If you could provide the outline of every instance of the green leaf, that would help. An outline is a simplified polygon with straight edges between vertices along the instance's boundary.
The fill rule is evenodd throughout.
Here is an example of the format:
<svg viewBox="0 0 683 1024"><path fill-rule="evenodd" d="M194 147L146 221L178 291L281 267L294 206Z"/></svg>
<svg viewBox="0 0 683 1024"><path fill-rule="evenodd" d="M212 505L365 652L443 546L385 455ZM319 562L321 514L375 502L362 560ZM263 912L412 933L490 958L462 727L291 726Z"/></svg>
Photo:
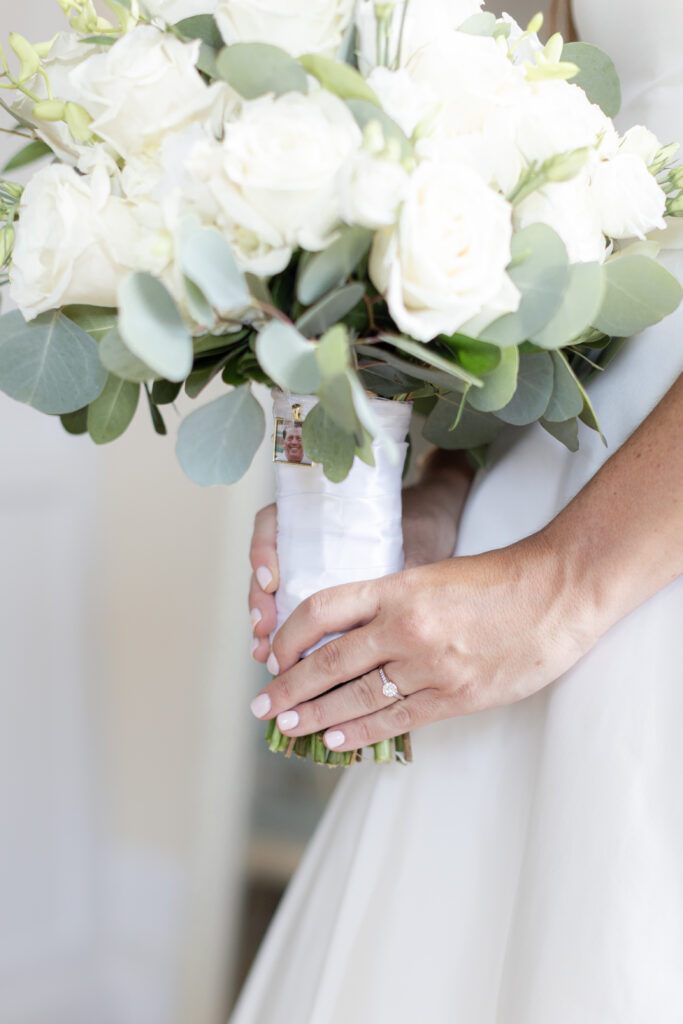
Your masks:
<svg viewBox="0 0 683 1024"><path fill-rule="evenodd" d="M453 351L464 368L477 376L489 373L497 367L501 360L501 350L498 346L457 334L450 336L439 336L439 341Z"/></svg>
<svg viewBox="0 0 683 1024"><path fill-rule="evenodd" d="M568 256L564 244L557 234L545 224L534 223L514 234L511 245L512 259L508 272L521 294L520 306L516 312L507 314L495 321L481 332L481 339L503 347L523 342L538 333L550 320L561 306L568 280Z"/></svg>
<svg viewBox="0 0 683 1024"><path fill-rule="evenodd" d="M71 305L63 308L62 312L66 317L85 331L95 340L100 342L106 334L116 326L117 318L117 309L87 305Z"/></svg>
<svg viewBox="0 0 683 1024"><path fill-rule="evenodd" d="M100 362L97 344L88 334L58 311L45 313L27 323L19 311L11 311L0 318L0 389L17 400L50 414L70 413L89 405L101 392L107 380L107 374Z"/></svg>
<svg viewBox="0 0 683 1024"><path fill-rule="evenodd" d="M100 344L99 353L102 364L107 370L125 380L139 382L152 379L156 376L154 371L130 351L124 343L116 326L104 336Z"/></svg>
<svg viewBox="0 0 683 1024"><path fill-rule="evenodd" d="M661 264L645 255L636 254L608 260L604 265L607 286L603 304L593 326L606 335L614 337L629 337L639 333L676 310L680 303L683 292L677 279Z"/></svg>
<svg viewBox="0 0 683 1024"><path fill-rule="evenodd" d="M395 139L400 145L402 158L410 157L413 152L412 144L399 126L376 102L362 99L347 99L346 103L360 128L364 129L368 123L376 122L380 125L385 140Z"/></svg>
<svg viewBox="0 0 683 1024"><path fill-rule="evenodd" d="M118 41L117 37L97 34L95 35L91 35L80 39L81 43L93 44L103 46L111 46Z"/></svg>
<svg viewBox="0 0 683 1024"><path fill-rule="evenodd" d="M502 424L492 414L480 412L466 405L460 413L462 395L456 393L440 397L424 424L423 433L424 438L441 448L452 450L470 449L490 444L502 430ZM456 429L451 429L459 414L461 414Z"/></svg>
<svg viewBox="0 0 683 1024"><path fill-rule="evenodd" d="M160 280L145 272L134 272L125 279L119 289L119 331L126 346L160 376L172 381L183 381L191 371L193 359L192 340L172 297Z"/></svg>
<svg viewBox="0 0 683 1024"><path fill-rule="evenodd" d="M543 328L533 336L532 341L541 348L554 349L563 347L571 343L593 324L604 301L607 284L603 266L597 263L580 263L570 266L568 284L559 309Z"/></svg>
<svg viewBox="0 0 683 1024"><path fill-rule="evenodd" d="M492 36L496 28L496 16L490 12L482 12L473 15L459 26L458 31L473 35L482 36Z"/></svg>
<svg viewBox="0 0 683 1024"><path fill-rule="evenodd" d="M308 259L302 262L297 281L297 298L305 307L316 302L332 290L344 284L369 250L373 235L371 230L357 226L342 228L334 242L326 249L313 255Z"/></svg>
<svg viewBox="0 0 683 1024"><path fill-rule="evenodd" d="M354 282L330 292L314 305L305 311L296 323L298 330L307 337L318 337L330 327L343 319L362 299L365 293L365 286L359 282Z"/></svg>
<svg viewBox="0 0 683 1024"><path fill-rule="evenodd" d="M320 403L339 428L355 437L361 435L362 427L355 408L353 392L348 374L344 371L337 374L324 378L319 387L318 392Z"/></svg>
<svg viewBox="0 0 683 1024"><path fill-rule="evenodd" d="M549 353L544 352L536 354L521 354L520 358L517 388L513 397L508 404L496 412L496 416L504 422L517 426L530 424L543 416L548 406L553 389L554 377L553 362Z"/></svg>
<svg viewBox="0 0 683 1024"><path fill-rule="evenodd" d="M353 347L357 353L369 358L374 362L380 362L395 368L409 380L424 381L447 391L457 389L459 382L452 374L426 368L402 358L378 346L357 344Z"/></svg>
<svg viewBox="0 0 683 1024"><path fill-rule="evenodd" d="M247 470L265 435L265 418L262 407L254 397L248 385L244 385L192 413L182 423L179 430L176 452L182 468L191 479L202 486L233 483L242 477Z"/></svg>
<svg viewBox="0 0 683 1024"><path fill-rule="evenodd" d="M53 155L53 152L49 146L41 140L36 140L29 143L13 155L3 167L0 173L10 172L27 166L48 155Z"/></svg>
<svg viewBox="0 0 683 1024"><path fill-rule="evenodd" d="M144 382L144 387L151 419L155 431L158 435L165 436L168 432L166 425L160 410L156 404L152 400L151 393L148 384Z"/></svg>
<svg viewBox="0 0 683 1024"><path fill-rule="evenodd" d="M107 444L123 434L132 421L138 404L140 384L127 381L110 374L102 392L89 407L87 417L87 430L95 444Z"/></svg>
<svg viewBox="0 0 683 1024"><path fill-rule="evenodd" d="M60 418L62 425L67 432L73 435L82 435L87 433L87 424L88 406L73 412L62 414Z"/></svg>
<svg viewBox="0 0 683 1024"><path fill-rule="evenodd" d="M307 77L303 67L286 52L274 46L262 43L237 43L223 48L216 59L216 66L221 78L226 81L246 99L254 99L269 92L278 96L294 90L306 94L308 90Z"/></svg>
<svg viewBox="0 0 683 1024"><path fill-rule="evenodd" d="M561 422L576 418L582 411L584 404L584 396L576 378L570 367L563 353L552 352L551 357L553 361L553 390L543 418L552 423Z"/></svg>
<svg viewBox="0 0 683 1024"><path fill-rule="evenodd" d="M202 41L196 65L197 70L201 72L213 80L217 80L221 78L217 65L217 59L218 51L206 43Z"/></svg>
<svg viewBox="0 0 683 1024"><path fill-rule="evenodd" d="M381 339L404 353L419 359L467 384L477 387L481 386L480 380L456 363L442 356L431 347L397 335L381 334Z"/></svg>
<svg viewBox="0 0 683 1024"><path fill-rule="evenodd" d="M174 28L186 39L193 39L197 38L215 49L223 48L224 42L214 17L208 13L185 18L175 23Z"/></svg>
<svg viewBox="0 0 683 1024"><path fill-rule="evenodd" d="M178 396L182 387L182 382L172 382L163 380L156 380L153 384L151 392L151 396L152 400L155 405L161 405L172 404Z"/></svg>
<svg viewBox="0 0 683 1024"><path fill-rule="evenodd" d="M599 48L591 44L580 42L571 42L564 45L560 61L576 64L580 69L579 74L572 79L572 83L581 87L590 101L600 106L606 115L613 118L618 114L621 106L621 88L618 74L612 60Z"/></svg>
<svg viewBox="0 0 683 1024"><path fill-rule="evenodd" d="M578 451L579 447L578 434L578 421L574 419L561 422L551 422L541 417L540 424L545 430L567 447L569 451L574 452Z"/></svg>
<svg viewBox="0 0 683 1024"><path fill-rule="evenodd" d="M310 411L305 418L302 435L305 455L314 462L322 464L325 475L333 482L339 482L347 476L353 464L356 444L353 433L348 433L341 429L319 401Z"/></svg>
<svg viewBox="0 0 683 1024"><path fill-rule="evenodd" d="M241 309L249 303L249 293L244 274L237 265L230 244L220 232L211 228L202 228L190 233L184 240L181 247L180 261L184 274L195 284L212 307L222 313L228 313Z"/></svg>
<svg viewBox="0 0 683 1024"><path fill-rule="evenodd" d="M256 341L256 354L259 364L272 380L283 389L305 394L316 393L320 382L320 374L316 357L316 346L301 335L293 326L274 319L259 334Z"/></svg>
<svg viewBox="0 0 683 1024"><path fill-rule="evenodd" d="M306 71L318 79L322 86L330 92L346 100L351 99L363 100L375 104L378 108L382 107L379 99L359 71L349 65L321 55L308 53L299 58L300 63Z"/></svg>
<svg viewBox="0 0 683 1024"><path fill-rule="evenodd" d="M509 347L501 350L501 359L499 365L493 370L483 376L483 387L479 389L471 389L468 393L468 401L471 407L481 412L491 412L501 409L510 402L516 390L519 365L519 350L515 347Z"/></svg>

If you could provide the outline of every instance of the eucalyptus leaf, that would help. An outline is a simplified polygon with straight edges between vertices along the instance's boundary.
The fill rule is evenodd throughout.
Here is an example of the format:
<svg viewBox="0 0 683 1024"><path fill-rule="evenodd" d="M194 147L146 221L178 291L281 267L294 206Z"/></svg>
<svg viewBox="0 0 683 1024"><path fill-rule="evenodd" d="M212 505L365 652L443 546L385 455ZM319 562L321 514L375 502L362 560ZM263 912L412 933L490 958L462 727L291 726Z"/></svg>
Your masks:
<svg viewBox="0 0 683 1024"><path fill-rule="evenodd" d="M406 158L412 156L413 148L409 139L397 123L374 101L359 99L347 99L346 103L361 129L365 128L368 123L375 122L380 125L385 141L393 139L398 142L400 146L401 157Z"/></svg>
<svg viewBox="0 0 683 1024"><path fill-rule="evenodd" d="M201 14L188 17L176 22L173 28L179 32L185 39L200 39L214 49L223 48L224 42L214 16L210 14Z"/></svg>
<svg viewBox="0 0 683 1024"><path fill-rule="evenodd" d="M188 234L181 245L180 262L184 273L199 289L211 306L223 314L242 309L249 301L249 291L244 274L237 265L230 245L225 237L218 231L212 228L201 228Z"/></svg>
<svg viewBox="0 0 683 1024"><path fill-rule="evenodd" d="M344 284L369 250L373 235L371 230L357 226L342 228L337 237L327 249L312 255L309 259L302 263L296 286L297 298L305 306L315 303L330 291Z"/></svg>
<svg viewBox="0 0 683 1024"><path fill-rule="evenodd" d="M318 389L320 403L339 428L355 437L362 434L362 425L356 412L350 379L346 372L342 372L336 375L324 378Z"/></svg>
<svg viewBox="0 0 683 1024"><path fill-rule="evenodd" d="M105 386L107 374L100 361L97 343L83 330L58 311L45 313L27 323L19 311L15 310L0 317L0 389L13 398L50 414L73 413L94 401Z"/></svg>
<svg viewBox="0 0 683 1024"><path fill-rule="evenodd" d="M680 303L683 292L678 281L663 265L645 255L635 254L607 261L604 265L607 287L601 309L594 322L594 326L606 335L613 337L629 337L639 333L676 310Z"/></svg>
<svg viewBox="0 0 683 1024"><path fill-rule="evenodd" d="M423 381L445 390L457 390L459 386L464 389L464 385L451 374L428 368L423 367L413 362L408 361L381 347L362 344L356 344L354 347L356 352L370 359L374 362L380 362L392 367L399 371L410 381Z"/></svg>
<svg viewBox="0 0 683 1024"><path fill-rule="evenodd" d="M541 417L540 424L545 430L567 447L569 451L574 452L578 451L579 447L578 434L578 421L575 419L568 420L561 422L551 422Z"/></svg>
<svg viewBox="0 0 683 1024"><path fill-rule="evenodd" d="M316 359L322 379L329 378L344 373L351 363L348 334L343 325L336 325L328 330L314 347Z"/></svg>
<svg viewBox="0 0 683 1024"><path fill-rule="evenodd" d="M500 433L503 425L493 415L480 412L466 405L460 413L462 395L454 393L439 398L424 424L423 433L425 439L441 448L452 450L470 449L490 444ZM458 427L451 429L458 416Z"/></svg>
<svg viewBox="0 0 683 1024"><path fill-rule="evenodd" d="M621 106L621 86L616 68L612 60L599 48L591 44L580 42L566 43L562 51L561 61L576 64L580 69L579 73L572 79L572 83L581 87L590 101L601 107L605 114L613 118L618 114Z"/></svg>
<svg viewBox="0 0 683 1024"><path fill-rule="evenodd" d="M459 26L458 31L473 35L482 36L492 36L496 28L496 16L490 12L481 12L473 15Z"/></svg>
<svg viewBox="0 0 683 1024"><path fill-rule="evenodd" d="M163 380L156 380L153 384L151 392L151 396L152 400L155 405L161 405L172 404L178 396L182 388L182 382L172 382Z"/></svg>
<svg viewBox="0 0 683 1024"><path fill-rule="evenodd" d="M66 317L85 331L98 342L111 330L116 326L117 318L117 309L87 305L71 305L63 308L62 312Z"/></svg>
<svg viewBox="0 0 683 1024"><path fill-rule="evenodd" d="M355 99L367 101L381 107L379 99L359 71L349 65L318 54L308 53L299 58L300 63L305 70L316 78L326 90L337 95L346 100Z"/></svg>
<svg viewBox="0 0 683 1024"><path fill-rule="evenodd" d="M359 282L354 282L330 292L314 305L305 311L297 321L296 326L301 333L307 337L318 337L329 328L344 318L362 299L365 293L365 286Z"/></svg>
<svg viewBox="0 0 683 1024"><path fill-rule="evenodd" d="M107 444L123 434L132 421L138 404L140 387L139 383L130 382L109 374L105 387L96 400L90 404L87 416L87 430L95 444Z"/></svg>
<svg viewBox="0 0 683 1024"><path fill-rule="evenodd" d="M270 378L283 389L305 394L317 392L321 377L316 356L316 345L302 336L296 328L278 320L273 320L259 333L256 343L256 355L260 365Z"/></svg>
<svg viewBox="0 0 683 1024"><path fill-rule="evenodd" d="M381 334L381 339L387 342L401 351L425 362L435 368L454 377L463 382L476 387L481 387L481 381L458 364L439 354L434 348L397 335Z"/></svg>
<svg viewBox="0 0 683 1024"><path fill-rule="evenodd" d="M166 425L160 410L156 404L152 400L151 393L148 384L144 382L144 387L149 411L154 430L159 435L164 436L168 433Z"/></svg>
<svg viewBox="0 0 683 1024"><path fill-rule="evenodd" d="M497 367L482 377L483 385L481 389L470 389L467 398L470 406L481 412L491 412L501 409L510 402L516 390L519 365L519 350L515 347L509 347L501 350L501 360Z"/></svg>
<svg viewBox="0 0 683 1024"><path fill-rule="evenodd" d="M498 346L465 336L457 333L451 336L440 336L439 341L450 349L457 357L462 366L471 373L478 376L489 373L497 367L501 361L501 350Z"/></svg>
<svg viewBox="0 0 683 1024"><path fill-rule="evenodd" d="M582 411L584 404L584 396L576 378L570 367L563 353L552 352L551 356L553 363L553 390L543 418L550 422L561 422L576 418Z"/></svg>
<svg viewBox="0 0 683 1024"><path fill-rule="evenodd" d="M192 413L184 419L179 429L176 450L177 456L184 471L191 479L202 486L233 483L241 478L247 470L265 435L265 418L262 407L254 397L249 386L245 384Z"/></svg>
<svg viewBox="0 0 683 1024"><path fill-rule="evenodd" d="M550 353L543 352L535 354L520 354L516 391L509 403L501 409L496 411L495 415L504 422L517 426L523 426L534 422L544 415L549 403L553 389L554 379L553 363Z"/></svg>
<svg viewBox="0 0 683 1024"><path fill-rule="evenodd" d="M222 79L229 83L244 99L254 99L267 93L274 93L277 97L288 92L297 91L305 94L309 90L305 69L285 51L269 44L255 43L237 43L224 47L219 53L216 59L216 67Z"/></svg>
<svg viewBox="0 0 683 1024"><path fill-rule="evenodd" d="M88 406L73 412L62 414L60 418L63 427L69 434L76 435L82 435L87 433L87 426Z"/></svg>
<svg viewBox="0 0 683 1024"><path fill-rule="evenodd" d="M208 331L214 330L217 325L217 316L210 304L199 287L185 275L183 279L185 293L185 297L188 309L194 321Z"/></svg>
<svg viewBox="0 0 683 1024"><path fill-rule="evenodd" d="M594 323L604 301L607 285L603 266L597 263L580 263L570 266L568 283L561 305L555 314L541 330L535 334L531 340L537 345L546 349L557 349L565 346L576 340L582 333Z"/></svg>
<svg viewBox="0 0 683 1024"><path fill-rule="evenodd" d="M560 308L568 281L569 264L566 247L558 235L546 224L534 223L516 233L511 242L512 261L508 270L509 275L522 294L518 311L500 317L481 332L481 339L503 347L520 343L534 336L547 324Z"/></svg>
<svg viewBox="0 0 683 1024"><path fill-rule="evenodd" d="M3 167L0 173L4 173L14 171L27 166L48 155L54 155L50 147L41 140L35 140L30 142L11 157Z"/></svg>
<svg viewBox="0 0 683 1024"><path fill-rule="evenodd" d="M124 343L117 328L113 328L102 339L99 349L99 355L103 366L110 372L128 381L140 382L153 379L156 375L154 371L130 351Z"/></svg>
<svg viewBox="0 0 683 1024"><path fill-rule="evenodd" d="M119 289L119 330L122 339L131 352L149 366L160 376L173 381L183 381L191 371L193 359L192 340L172 297L160 280L145 272L135 272L125 278Z"/></svg>
<svg viewBox="0 0 683 1024"><path fill-rule="evenodd" d="M353 464L356 445L353 433L348 433L341 429L319 401L310 411L305 418L302 432L305 455L315 463L322 464L325 475L333 482L339 482L347 476Z"/></svg>

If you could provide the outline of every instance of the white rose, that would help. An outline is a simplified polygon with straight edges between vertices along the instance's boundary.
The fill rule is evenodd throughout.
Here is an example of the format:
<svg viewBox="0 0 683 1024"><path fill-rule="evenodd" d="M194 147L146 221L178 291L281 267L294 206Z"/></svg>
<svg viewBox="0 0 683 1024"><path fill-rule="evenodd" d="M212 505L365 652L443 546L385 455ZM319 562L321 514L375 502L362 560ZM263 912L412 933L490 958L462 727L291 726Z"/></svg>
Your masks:
<svg viewBox="0 0 683 1024"><path fill-rule="evenodd" d="M11 270L11 296L28 321L43 312L65 304L82 303L104 306L116 306L118 284L135 265L140 243L140 231L133 209L121 197L111 196L107 175L99 172L90 177L81 176L71 167L54 163L32 176L22 196Z"/></svg>
<svg viewBox="0 0 683 1024"><path fill-rule="evenodd" d="M322 89L307 95L292 92L275 99L272 94L244 104L240 119L227 125L223 142L196 145L188 157L187 168L195 184L195 197L205 213L214 217L231 240L238 259L245 269L267 277L285 268L296 246L315 251L326 247L341 218L338 178L342 166L361 143L361 131L343 101Z"/></svg>
<svg viewBox="0 0 683 1024"><path fill-rule="evenodd" d="M305 53L317 53L332 57L336 55L351 20L354 0L218 0L215 9L215 17L226 44L259 42L274 45L297 57Z"/></svg>
<svg viewBox="0 0 683 1024"><path fill-rule="evenodd" d="M441 333L451 334L484 309L494 310L499 314L515 310L519 303L519 293L506 272L509 263L512 232L510 204L487 186L473 170L457 164L424 162L413 173L397 227L378 232L372 247L369 267L370 279L387 300L390 312L399 329L421 341L428 341Z"/></svg>
<svg viewBox="0 0 683 1024"><path fill-rule="evenodd" d="M94 118L92 129L126 159L155 147L168 132L178 130L195 121L221 120L231 91L222 83L206 84L195 68L201 41L185 43L150 26L140 26L125 35L106 52L89 58L71 73L70 79L81 97L81 102Z"/></svg>
<svg viewBox="0 0 683 1024"><path fill-rule="evenodd" d="M660 142L653 132L643 126L637 125L628 130L619 144L619 153L630 153L641 158L647 166L653 163L657 154L662 147Z"/></svg>
<svg viewBox="0 0 683 1024"><path fill-rule="evenodd" d="M651 231L665 228L664 214L666 203L665 194L641 158L631 153L619 153L610 160L600 162L594 170L592 178L592 189L595 203L600 214L602 230L609 238L618 239L637 237L642 239Z"/></svg>
<svg viewBox="0 0 683 1024"><path fill-rule="evenodd" d="M343 219L349 224L359 225L373 229L394 224L396 220L399 207L406 195L409 183L409 174L397 160L372 154L363 150L351 159L343 168L340 175L341 208Z"/></svg>
<svg viewBox="0 0 683 1024"><path fill-rule="evenodd" d="M591 186L590 171L586 167L579 175L567 182L551 183L534 192L514 208L514 225L519 230L535 222L544 223L556 231L565 244L571 262L602 262L608 253L600 216Z"/></svg>
<svg viewBox="0 0 683 1024"><path fill-rule="evenodd" d="M374 0L357 0L355 20L358 36L359 59L361 70L365 72L380 63L377 50L378 30L377 8L393 8L388 26L387 64L394 67L400 52L400 65L404 65L420 47L434 42L454 31L472 16L481 12L484 0L398 0L385 4L379 4Z"/></svg>

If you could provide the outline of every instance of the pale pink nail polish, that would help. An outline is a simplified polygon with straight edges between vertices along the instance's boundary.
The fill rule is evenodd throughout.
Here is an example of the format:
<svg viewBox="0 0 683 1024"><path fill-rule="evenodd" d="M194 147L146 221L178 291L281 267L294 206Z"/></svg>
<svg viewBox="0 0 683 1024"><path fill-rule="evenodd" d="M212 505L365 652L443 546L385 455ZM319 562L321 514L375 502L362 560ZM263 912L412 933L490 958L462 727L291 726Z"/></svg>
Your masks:
<svg viewBox="0 0 683 1024"><path fill-rule="evenodd" d="M333 730L324 734L323 739L326 746L330 749L336 749L345 743L345 734L339 730Z"/></svg>
<svg viewBox="0 0 683 1024"><path fill-rule="evenodd" d="M271 652L267 660L266 665L268 670L273 676L277 676L280 671L279 664L275 655Z"/></svg>
<svg viewBox="0 0 683 1024"><path fill-rule="evenodd" d="M251 651L252 656L253 656L259 646L260 640L259 638L254 638L252 642Z"/></svg>
<svg viewBox="0 0 683 1024"><path fill-rule="evenodd" d="M277 724L281 731L290 730L296 728L299 723L299 714L295 711L287 711L280 713L277 717Z"/></svg>
<svg viewBox="0 0 683 1024"><path fill-rule="evenodd" d="M263 617L261 611L257 608L253 608L250 612L250 616L252 627L256 627L257 624L261 621Z"/></svg>
<svg viewBox="0 0 683 1024"><path fill-rule="evenodd" d="M262 718L267 715L271 708L271 700L268 694L262 693L253 700L250 705L253 715L258 718Z"/></svg>
<svg viewBox="0 0 683 1024"><path fill-rule="evenodd" d="M260 587L265 590L271 582L273 578L272 573L267 567L262 566L257 568L255 574Z"/></svg>

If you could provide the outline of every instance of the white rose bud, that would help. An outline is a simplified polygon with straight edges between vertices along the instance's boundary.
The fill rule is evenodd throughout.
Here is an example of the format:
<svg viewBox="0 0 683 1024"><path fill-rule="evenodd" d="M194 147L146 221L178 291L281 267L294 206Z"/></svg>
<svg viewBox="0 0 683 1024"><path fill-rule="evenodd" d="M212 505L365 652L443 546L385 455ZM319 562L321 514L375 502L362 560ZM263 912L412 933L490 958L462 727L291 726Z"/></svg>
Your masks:
<svg viewBox="0 0 683 1024"><path fill-rule="evenodd" d="M332 57L336 55L352 17L354 0L219 0L215 7L215 17L226 44L259 42L276 46L296 57L306 53L317 53Z"/></svg>
<svg viewBox="0 0 683 1024"><path fill-rule="evenodd" d="M641 158L631 153L619 153L610 160L599 163L592 175L592 189L595 202L600 214L602 230L609 238L620 239L636 237L643 239L651 231L665 228L664 214L666 206L665 194Z"/></svg>
<svg viewBox="0 0 683 1024"><path fill-rule="evenodd" d="M369 271L372 282L386 298L390 312L399 329L421 341L428 341L441 333L451 334L473 317L485 310L501 313L515 310L519 303L519 293L506 272L509 261L512 232L510 203L487 186L475 171L456 163L426 161L420 165L411 177L397 226L377 232L371 252Z"/></svg>
<svg viewBox="0 0 683 1024"><path fill-rule="evenodd" d="M79 92L82 104L94 118L90 128L126 159L153 149L170 131L178 131L193 122L210 120L212 116L222 120L223 110L231 95L229 87L222 83L205 84L195 66L199 52L200 40L185 43L150 26L140 26L125 35L106 52L90 57L72 72L71 80Z"/></svg>

